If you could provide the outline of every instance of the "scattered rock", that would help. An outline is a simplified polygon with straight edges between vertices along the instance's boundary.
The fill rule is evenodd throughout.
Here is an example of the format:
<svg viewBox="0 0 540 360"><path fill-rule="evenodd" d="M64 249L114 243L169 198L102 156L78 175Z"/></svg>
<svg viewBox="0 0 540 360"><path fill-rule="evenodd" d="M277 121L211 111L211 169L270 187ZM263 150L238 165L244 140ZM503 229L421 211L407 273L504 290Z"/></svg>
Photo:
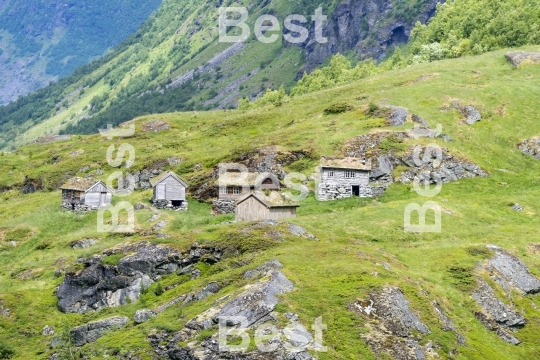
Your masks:
<svg viewBox="0 0 540 360"><path fill-rule="evenodd" d="M305 237L312 240L316 240L317 238L313 235L308 232L307 231L307 230L297 225L293 224L289 224L289 225L288 229L291 234L301 237Z"/></svg>
<svg viewBox="0 0 540 360"><path fill-rule="evenodd" d="M462 106L460 105L459 101L455 100L452 104L453 107L461 112L461 113L465 118L465 123L469 125L471 125L478 121L482 119L481 113L472 105Z"/></svg>
<svg viewBox="0 0 540 360"><path fill-rule="evenodd" d="M152 310L147 309L143 309L141 310L137 310L134 315L134 321L136 324L140 324L145 322L158 315Z"/></svg>
<svg viewBox="0 0 540 360"><path fill-rule="evenodd" d="M526 294L536 293L540 291L540 281L534 276L530 272L528 268L520 259L498 247L490 246L490 249L494 251L495 253L494 257L489 260L489 265L491 269L497 272L513 287Z"/></svg>
<svg viewBox="0 0 540 360"><path fill-rule="evenodd" d="M428 129L430 128L429 125L426 120L425 121L422 117L418 116L420 115L412 114L411 118L414 123L419 124L422 128L426 128Z"/></svg>
<svg viewBox="0 0 540 360"><path fill-rule="evenodd" d="M47 325L42 329L42 336L50 336L54 335L54 327Z"/></svg>
<svg viewBox="0 0 540 360"><path fill-rule="evenodd" d="M534 137L530 139L527 139L517 144L517 147L523 154L528 155L532 157L537 160L540 160L540 138L538 137Z"/></svg>
<svg viewBox="0 0 540 360"><path fill-rule="evenodd" d="M275 260L271 260L263 264L252 270L249 270L244 273L244 278L246 279L250 279L259 278L264 276L270 271L274 271L279 270L284 267L283 266L279 261Z"/></svg>
<svg viewBox="0 0 540 360"><path fill-rule="evenodd" d="M521 204L516 203L512 205L512 209L515 211L522 211L524 210L523 206L519 205Z"/></svg>
<svg viewBox="0 0 540 360"><path fill-rule="evenodd" d="M161 132L166 130L170 130L170 124L162 120L158 119L154 119L143 124L143 131L147 133L152 132Z"/></svg>
<svg viewBox="0 0 540 360"><path fill-rule="evenodd" d="M134 209L137 210L150 209L150 207L144 204L139 202L140 203L138 203L134 205Z"/></svg>
<svg viewBox="0 0 540 360"><path fill-rule="evenodd" d="M5 308L4 301L0 300L0 316L7 317L11 316L10 315L10 309L6 307Z"/></svg>
<svg viewBox="0 0 540 360"><path fill-rule="evenodd" d="M159 214L155 214L151 216L148 221L151 222L153 222L157 220L157 218L158 220L160 215Z"/></svg>
<svg viewBox="0 0 540 360"><path fill-rule="evenodd" d="M386 117L387 123L391 126L400 126L404 124L407 120L407 118L409 114L408 110L404 109L404 108L392 106L388 105L389 106L383 106L383 108L387 108L391 110L389 115Z"/></svg>
<svg viewBox="0 0 540 360"><path fill-rule="evenodd" d="M165 220L163 220L159 222L151 229L155 232L161 231L162 230L166 227L167 223Z"/></svg>
<svg viewBox="0 0 540 360"><path fill-rule="evenodd" d="M68 245L74 249L85 249L90 247L96 244L98 240L89 238L90 239L83 239L72 242Z"/></svg>
<svg viewBox="0 0 540 360"><path fill-rule="evenodd" d="M517 68L523 64L536 64L540 63L540 53L529 52L519 51L511 52L506 53L505 57L513 66Z"/></svg>
<svg viewBox="0 0 540 360"><path fill-rule="evenodd" d="M167 163L168 162L170 166L176 166L180 165L183 161L183 159L181 158L175 157L177 156L172 156L167 159Z"/></svg>
<svg viewBox="0 0 540 360"><path fill-rule="evenodd" d="M117 330L127 325L129 321L129 318L122 316L117 316L83 325L75 328L70 331L70 336L74 345L79 347L85 345L85 344L94 342L101 337L107 332Z"/></svg>

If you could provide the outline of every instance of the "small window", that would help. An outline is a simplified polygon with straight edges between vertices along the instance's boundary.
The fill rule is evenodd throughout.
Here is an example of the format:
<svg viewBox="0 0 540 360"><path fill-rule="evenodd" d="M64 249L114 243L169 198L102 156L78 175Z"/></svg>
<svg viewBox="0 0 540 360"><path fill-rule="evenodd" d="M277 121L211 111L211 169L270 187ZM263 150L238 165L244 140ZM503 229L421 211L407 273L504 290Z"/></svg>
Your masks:
<svg viewBox="0 0 540 360"><path fill-rule="evenodd" d="M240 194L240 188L238 187L234 187L233 190L233 194L236 195Z"/></svg>
<svg viewBox="0 0 540 360"><path fill-rule="evenodd" d="M328 177L329 177L333 178L334 176L334 171L328 171Z"/></svg>
<svg viewBox="0 0 540 360"><path fill-rule="evenodd" d="M222 194L228 194L229 192L228 190L230 189L226 187L223 187L222 190Z"/></svg>
<svg viewBox="0 0 540 360"><path fill-rule="evenodd" d="M346 171L345 172L345 178L355 178L356 173L354 171L348 170Z"/></svg>

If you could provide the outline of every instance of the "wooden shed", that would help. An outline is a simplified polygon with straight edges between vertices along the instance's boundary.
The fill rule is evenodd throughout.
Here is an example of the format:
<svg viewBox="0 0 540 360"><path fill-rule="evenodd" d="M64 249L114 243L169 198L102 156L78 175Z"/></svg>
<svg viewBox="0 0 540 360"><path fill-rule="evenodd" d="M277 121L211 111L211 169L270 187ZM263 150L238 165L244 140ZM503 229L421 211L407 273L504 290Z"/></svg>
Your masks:
<svg viewBox="0 0 540 360"><path fill-rule="evenodd" d="M187 183L172 171L169 171L152 181L153 191L153 195L152 202L155 207L160 208L167 208L179 210L187 210L186 191L188 187Z"/></svg>
<svg viewBox="0 0 540 360"><path fill-rule="evenodd" d="M281 183L277 177L271 173L253 173L231 172L227 172L219 177L216 184L219 188L218 200L236 201L246 196L247 194L257 190L264 190L279 191L281 187Z"/></svg>
<svg viewBox="0 0 540 360"><path fill-rule="evenodd" d="M95 209L106 206L111 205L112 201L113 190L106 186L102 181L98 181L91 179L75 177L69 180L59 188L62 190L62 207L69 210L85 211Z"/></svg>
<svg viewBox="0 0 540 360"><path fill-rule="evenodd" d="M344 158L334 158L322 157L320 169L321 177L317 192L317 198L320 200L330 200L348 198L353 196L364 197L372 197L371 187L369 185L369 180L371 169L371 164L364 159L350 157Z"/></svg>
<svg viewBox="0 0 540 360"><path fill-rule="evenodd" d="M268 196L261 192L254 192L246 195L237 202L236 209L236 222L251 221L274 220L279 220L296 217L296 211L299 205L286 199L278 192L271 192Z"/></svg>

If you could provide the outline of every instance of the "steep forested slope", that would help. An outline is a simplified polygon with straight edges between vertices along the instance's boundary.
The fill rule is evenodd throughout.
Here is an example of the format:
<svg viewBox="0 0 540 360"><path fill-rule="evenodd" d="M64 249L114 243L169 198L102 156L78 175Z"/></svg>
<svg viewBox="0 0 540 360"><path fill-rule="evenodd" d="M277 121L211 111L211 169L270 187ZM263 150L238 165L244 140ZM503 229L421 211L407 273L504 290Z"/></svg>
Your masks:
<svg viewBox="0 0 540 360"><path fill-rule="evenodd" d="M304 70L309 70L325 62L329 56L339 51L350 54L353 58L370 57L383 58L395 45L404 43L417 20L426 21L434 12L436 1L408 0L395 5L389 0L377 0L371 5L359 0L344 2L326 1L321 4L322 11L329 19L322 32L329 42L321 44L314 41L315 28L311 18L318 6L307 1L223 1L217 5L228 6L245 6L250 9L248 23L252 36L243 44L218 43L218 7L214 1L166 0L155 14L142 27L137 34L96 63L81 69L71 77L65 79L61 85L53 85L0 110L0 146L15 146L32 141L45 134L56 133L70 125L67 132L86 133L95 132L99 126L108 122L116 124L138 115L167 111L234 107L239 97L255 98L268 89L284 85L288 89ZM287 15L302 14L307 16L310 35L304 43L292 46L280 38L274 43L264 44L255 39L253 28L255 21L262 14L274 14L282 23Z"/></svg>

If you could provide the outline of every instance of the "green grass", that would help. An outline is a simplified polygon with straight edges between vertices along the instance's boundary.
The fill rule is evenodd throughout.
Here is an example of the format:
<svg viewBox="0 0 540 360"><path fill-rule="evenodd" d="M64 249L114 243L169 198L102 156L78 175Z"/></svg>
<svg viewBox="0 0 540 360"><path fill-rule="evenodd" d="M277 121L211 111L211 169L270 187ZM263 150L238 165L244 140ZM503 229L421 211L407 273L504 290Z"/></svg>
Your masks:
<svg viewBox="0 0 540 360"><path fill-rule="evenodd" d="M484 328L472 314L478 307L470 295L480 263L490 256L486 244L502 246L521 258L536 276L540 276L540 255L529 246L538 243L538 217L540 206L535 199L540 181L540 163L521 154L515 145L518 141L540 134L540 123L534 114L538 103L540 66L513 70L503 58L504 50L479 56L419 65L378 75L347 86L293 98L279 107L272 106L246 111L223 111L162 114L138 118L136 136L122 141L110 142L95 135L51 144L29 146L0 157L0 188L16 187L0 194L0 298L14 316L0 319L0 339L15 352L15 359L45 358L54 352L48 348L50 339L40 336L44 325L53 325L60 336L76 325L113 315L132 316L137 309L157 307L178 296L199 290L212 280L226 285L220 292L202 301L173 307L143 325L126 327L72 353L102 358L104 353L131 351L147 360L154 354L145 338L152 329L177 330L224 295L238 293L249 281L242 278L243 272L273 258L284 264L283 272L295 285L295 290L283 296L279 311L294 311L308 328L319 315L329 327L323 340L330 351L318 355L320 359L376 359L359 336L367 332L366 321L347 310L349 304L386 285L398 285L431 332L422 342L433 341L442 359L450 358L448 352L458 346L455 334L443 331L429 302L437 299L468 342L459 348L455 359L535 359L540 351L538 339L540 297L513 293L513 301L529 322L514 335L523 342L518 347L509 345ZM154 213L145 209L136 211L138 233L129 237L97 233L95 212L80 216L59 210L60 193L56 189L65 174L75 174L83 165L106 170L103 179L115 170L106 164L105 153L110 143L129 142L138 152L133 169L140 169L153 162L175 155L185 162L173 168L191 184L201 183L219 161L228 161L251 148L275 144L287 150L309 150L313 157L290 167L310 175L320 155L339 155L344 140L383 128L383 121L363 113L369 103L402 106L425 118L433 128L439 123L454 142L430 139L457 155L471 159L491 174L486 178L467 179L445 185L435 198L420 198L409 185L393 185L379 199L350 199L332 202L317 202L312 195L303 201L293 222L308 229L319 241L289 236L285 226L276 229L283 233L284 242L277 242L268 237L264 228L242 233L245 224L228 224L232 216L210 216L211 205L190 199L188 212L161 211L159 220L169 221L163 232L173 237L159 240L141 234L155 224L147 221ZM77 270L77 258L98 253L122 242L144 240L168 244L184 251L195 241L240 249L239 253L213 266L198 266L204 276L193 281L173 274L162 278L132 304L83 315L59 313L53 289L63 280L54 273L61 268ZM422 204L429 199L444 207L442 233L413 234L403 232L403 209L412 202ZM472 126L463 125L460 113L446 108L454 98L480 107L485 118ZM48 190L23 196L16 188L27 176L41 179ZM141 133L141 124L156 117L171 122L172 130L156 134ZM71 241L91 237L99 240L91 249L73 250L68 246ZM355 110L339 114L323 115L324 110L339 102L355 105ZM149 203L150 191L133 193L126 201ZM389 148L406 148L417 142L388 142ZM514 212L509 205L516 202L524 206L524 212ZM179 284L157 297L156 288ZM7 237L20 239L16 248L7 246ZM81 148L85 152L74 158L69 154ZM421 75L436 74L424 81L416 81ZM390 271L376 264L390 263ZM410 122L397 130L413 127ZM48 247L36 249L46 242ZM56 155L60 162L51 162Z"/></svg>

